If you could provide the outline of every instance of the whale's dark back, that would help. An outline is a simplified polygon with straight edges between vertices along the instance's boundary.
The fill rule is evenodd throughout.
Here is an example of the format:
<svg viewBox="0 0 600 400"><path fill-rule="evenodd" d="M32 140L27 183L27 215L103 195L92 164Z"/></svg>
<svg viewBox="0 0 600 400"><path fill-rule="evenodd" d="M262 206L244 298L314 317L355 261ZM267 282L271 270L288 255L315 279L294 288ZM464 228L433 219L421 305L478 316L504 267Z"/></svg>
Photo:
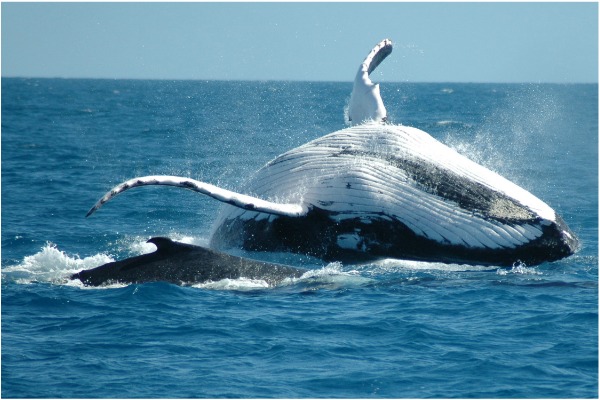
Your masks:
<svg viewBox="0 0 600 400"><path fill-rule="evenodd" d="M71 276L71 279L80 279L85 285L96 286L109 283L137 283L163 281L178 284L189 284L240 278L263 280L272 286L286 278L300 277L306 270L278 264L263 262L230 255L199 246L175 242L167 238L153 238L148 241L158 246L155 252L105 264L96 268L82 271Z"/></svg>

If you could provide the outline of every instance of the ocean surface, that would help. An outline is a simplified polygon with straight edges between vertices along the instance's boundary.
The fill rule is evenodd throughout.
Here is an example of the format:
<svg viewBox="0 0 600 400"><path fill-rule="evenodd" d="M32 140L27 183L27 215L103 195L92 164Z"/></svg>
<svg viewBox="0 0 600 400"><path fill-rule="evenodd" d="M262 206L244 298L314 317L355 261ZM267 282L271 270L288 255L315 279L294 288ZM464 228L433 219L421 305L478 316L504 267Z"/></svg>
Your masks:
<svg viewBox="0 0 600 400"><path fill-rule="evenodd" d="M285 82L2 79L2 175L1 396L16 398L286 397L401 398L598 398L598 86L585 84L442 84L383 83L381 89L391 122L421 128L451 147L521 185L553 207L581 239L581 250L565 260L533 266L521 265L504 268L390 260L363 265L328 263L305 256L235 251L239 255L311 268L305 276L270 288L265 282L242 279L187 286L159 283L88 288L67 279L74 272L154 250L145 240L158 235L205 246L220 203L205 196L175 188L151 187L132 190L116 198L88 219L85 212L111 187L131 177L155 174L182 175L236 190L261 166L285 151L344 127L344 112L352 87L351 83Z"/></svg>

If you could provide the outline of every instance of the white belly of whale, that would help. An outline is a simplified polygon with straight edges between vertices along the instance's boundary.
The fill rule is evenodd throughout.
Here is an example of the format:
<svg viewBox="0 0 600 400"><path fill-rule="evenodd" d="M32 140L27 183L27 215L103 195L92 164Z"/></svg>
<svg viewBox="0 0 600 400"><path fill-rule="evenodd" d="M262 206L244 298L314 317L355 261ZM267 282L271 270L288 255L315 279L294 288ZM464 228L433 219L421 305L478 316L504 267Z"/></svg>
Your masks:
<svg viewBox="0 0 600 400"><path fill-rule="evenodd" d="M257 172L242 191L278 203L295 203L328 211L332 219L338 221L358 217L367 222L372 217L402 222L417 235L440 243L475 248L514 248L542 236L542 226L556 221L556 214L548 205L530 193L499 175L459 154L419 129L409 127L372 123L344 129L315 140L281 155ZM246 220L278 217L224 205L215 227L235 219ZM479 198L481 191L498 194L487 198ZM477 204L481 207L466 207L460 203ZM349 239L345 237L339 242L345 245ZM437 183L445 188L434 187Z"/></svg>

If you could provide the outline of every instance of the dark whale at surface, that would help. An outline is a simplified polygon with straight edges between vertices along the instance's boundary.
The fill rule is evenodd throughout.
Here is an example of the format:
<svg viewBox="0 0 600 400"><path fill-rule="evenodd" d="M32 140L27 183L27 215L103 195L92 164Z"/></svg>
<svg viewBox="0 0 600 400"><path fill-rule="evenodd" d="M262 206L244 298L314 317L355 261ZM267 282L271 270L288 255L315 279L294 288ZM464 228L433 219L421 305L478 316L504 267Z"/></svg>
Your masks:
<svg viewBox="0 0 600 400"><path fill-rule="evenodd" d="M199 246L175 242L170 239L161 237L156 237L147 241L156 245L157 249L155 252L105 264L95 268L81 271L71 276L72 280L79 279L85 286L100 286L105 284L118 283L130 284L163 281L181 285L223 280L244 278L256 280L263 280L272 286L277 284L287 278L300 278L307 270L278 264L258 261L226 254Z"/></svg>

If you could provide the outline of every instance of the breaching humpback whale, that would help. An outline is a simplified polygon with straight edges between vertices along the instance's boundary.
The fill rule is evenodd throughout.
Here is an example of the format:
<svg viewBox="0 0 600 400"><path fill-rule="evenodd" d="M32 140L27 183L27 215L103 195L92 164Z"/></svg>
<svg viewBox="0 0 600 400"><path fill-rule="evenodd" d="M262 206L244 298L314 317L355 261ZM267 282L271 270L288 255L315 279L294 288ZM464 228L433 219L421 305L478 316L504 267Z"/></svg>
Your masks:
<svg viewBox="0 0 600 400"><path fill-rule="evenodd" d="M85 286L97 286L113 283L131 284L162 281L177 284L189 284L240 278L263 280L272 286L288 278L299 278L306 270L273 263L257 261L229 255L199 246L175 242L167 238L157 237L147 240L158 248L155 252L105 264L96 268L84 270L72 275L70 279L79 279Z"/></svg>
<svg viewBox="0 0 600 400"><path fill-rule="evenodd" d="M521 261L529 265L560 259L575 253L579 241L558 214L548 205L524 189L453 150L417 128L387 123L385 108L377 85L371 82L369 75L392 51L392 42L386 39L375 46L360 66L355 79L348 110L349 127L314 140L279 156L260 169L239 193L187 178L168 176L149 176L131 179L113 188L89 211L88 216L113 197L133 187L148 185L169 185L197 191L224 202L213 228L209 247L217 249L236 247L261 251L286 251L312 255L326 260L359 261L381 258L392 258L505 266Z"/></svg>

